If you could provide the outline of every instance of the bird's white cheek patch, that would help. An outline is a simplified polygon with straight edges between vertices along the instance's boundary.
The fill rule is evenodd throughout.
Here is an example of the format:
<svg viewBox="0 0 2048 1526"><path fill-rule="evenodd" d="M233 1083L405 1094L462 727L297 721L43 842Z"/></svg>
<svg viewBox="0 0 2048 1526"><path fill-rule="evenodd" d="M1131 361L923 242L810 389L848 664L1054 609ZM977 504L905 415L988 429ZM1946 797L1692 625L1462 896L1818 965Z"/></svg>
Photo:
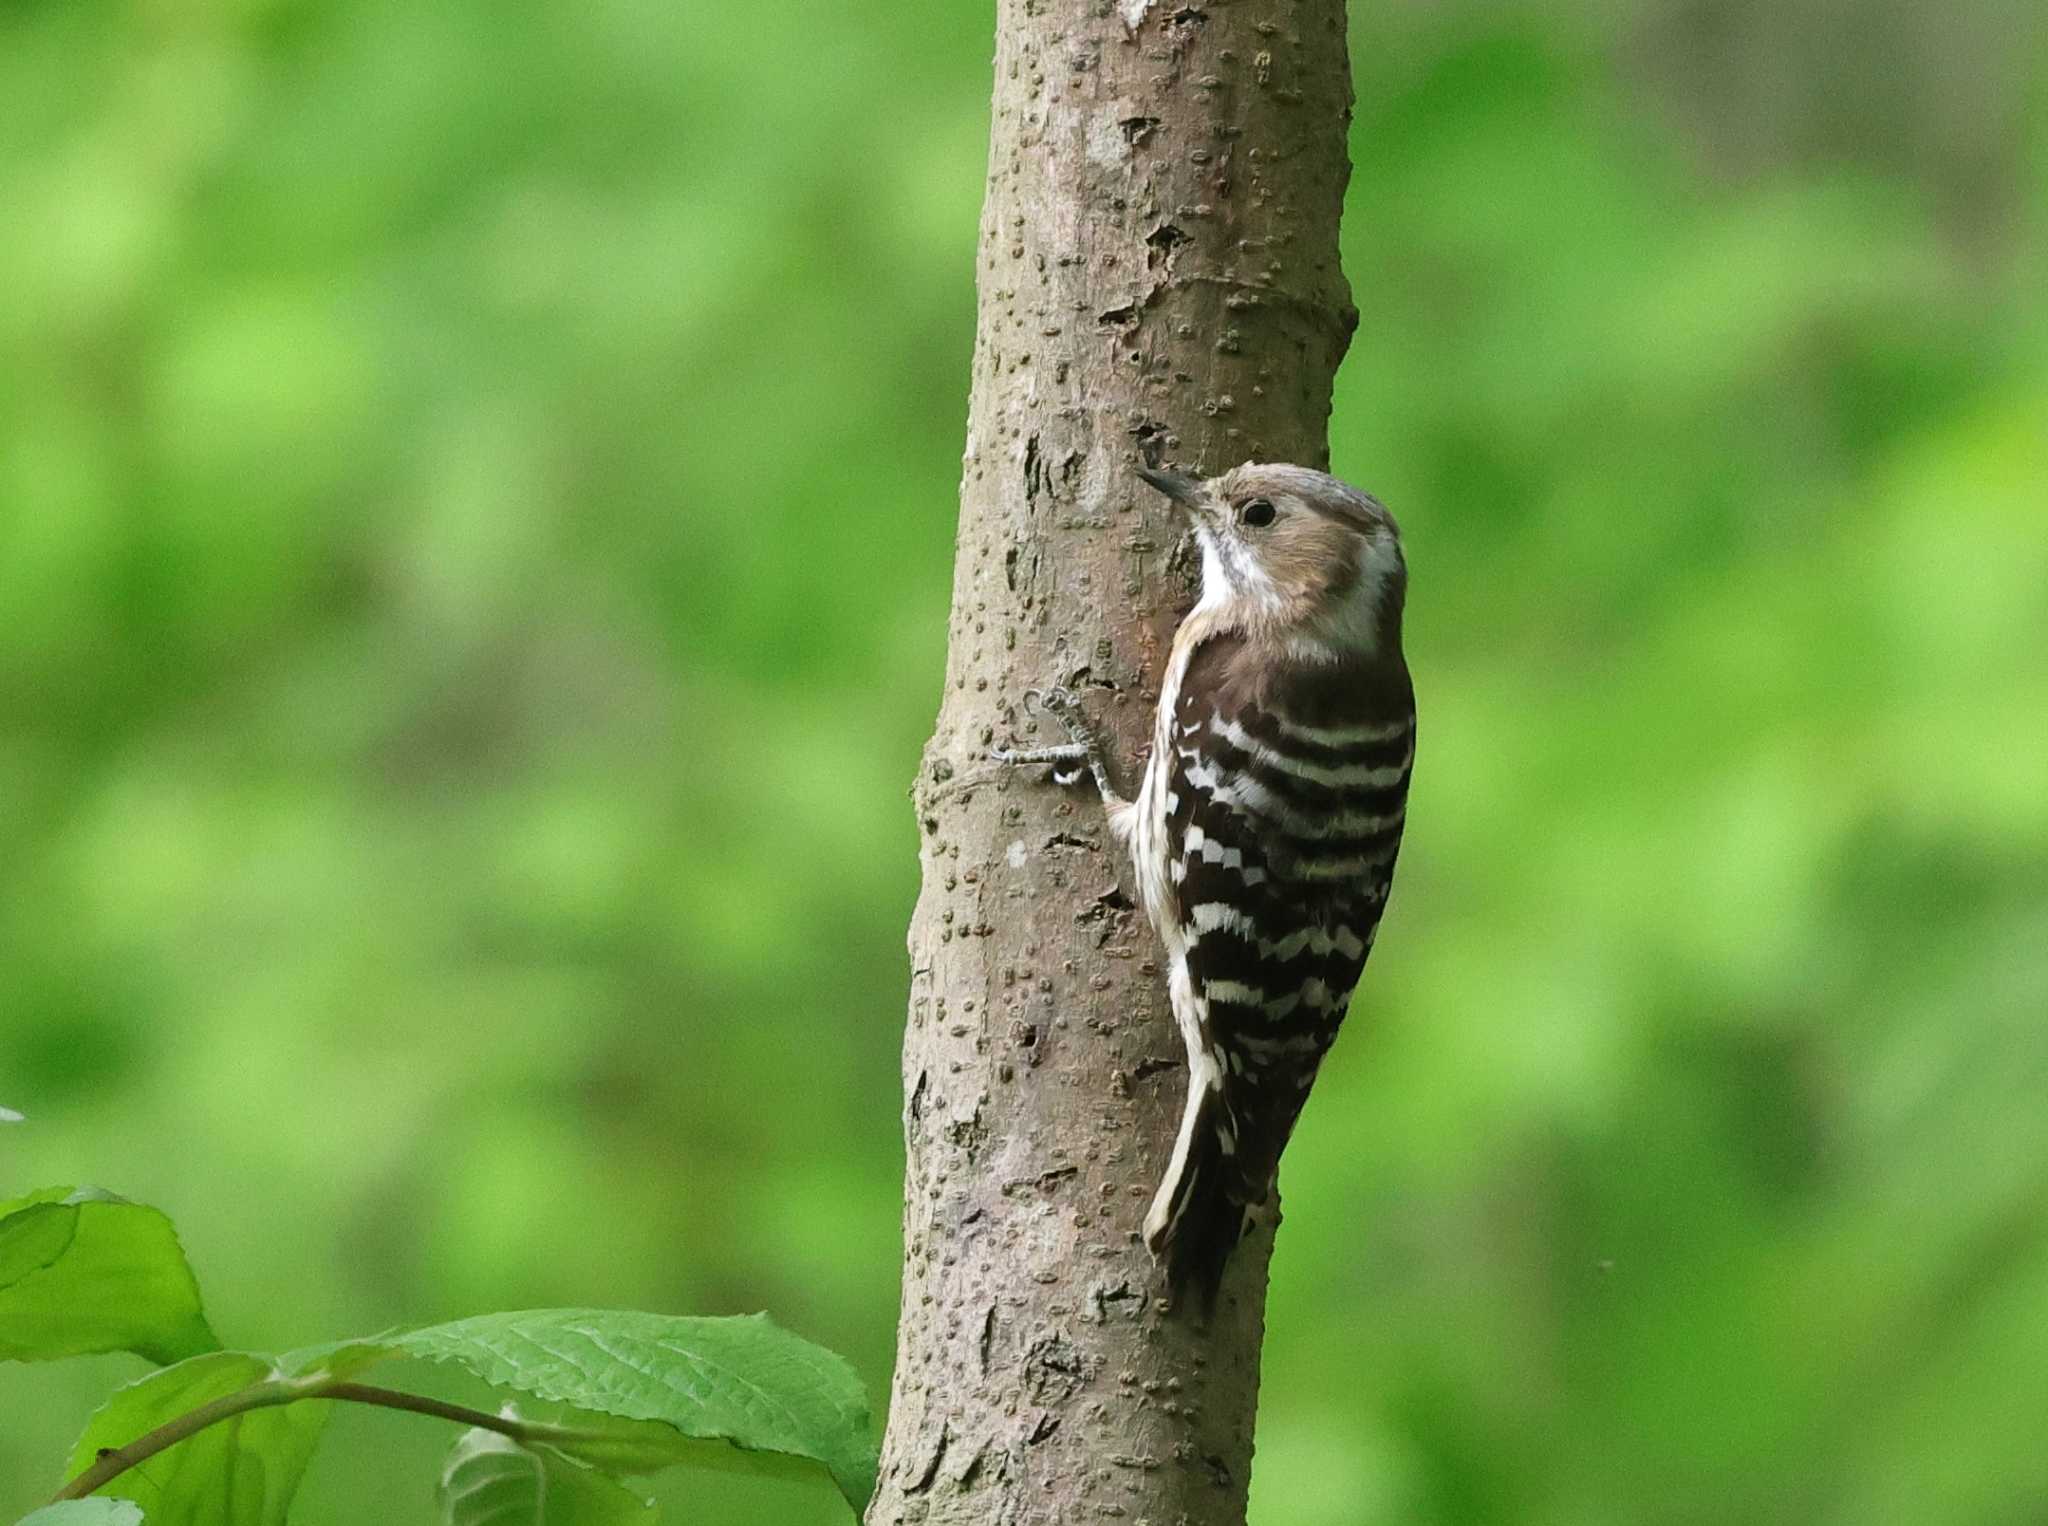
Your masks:
<svg viewBox="0 0 2048 1526"><path fill-rule="evenodd" d="M1234 590L1214 536L1207 528L1197 526L1197 538L1202 554L1202 590L1198 608L1218 609L1228 605Z"/></svg>

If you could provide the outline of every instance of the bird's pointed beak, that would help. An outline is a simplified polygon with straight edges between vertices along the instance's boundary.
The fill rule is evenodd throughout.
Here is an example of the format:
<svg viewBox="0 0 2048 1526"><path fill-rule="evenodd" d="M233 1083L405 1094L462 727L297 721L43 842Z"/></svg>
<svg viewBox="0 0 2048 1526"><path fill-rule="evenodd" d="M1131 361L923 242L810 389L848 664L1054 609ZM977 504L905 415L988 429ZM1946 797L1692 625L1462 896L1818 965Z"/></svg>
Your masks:
<svg viewBox="0 0 2048 1526"><path fill-rule="evenodd" d="M1198 479L1172 470L1157 470L1142 465L1137 472L1148 484L1179 506L1189 509L1200 507L1203 495L1203 483Z"/></svg>

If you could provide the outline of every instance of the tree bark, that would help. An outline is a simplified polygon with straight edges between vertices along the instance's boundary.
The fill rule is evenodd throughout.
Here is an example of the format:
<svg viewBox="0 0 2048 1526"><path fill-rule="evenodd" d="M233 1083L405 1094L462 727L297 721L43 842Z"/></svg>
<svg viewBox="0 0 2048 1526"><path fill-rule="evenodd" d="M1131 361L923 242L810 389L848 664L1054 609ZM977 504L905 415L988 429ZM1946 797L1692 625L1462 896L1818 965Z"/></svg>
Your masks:
<svg viewBox="0 0 2048 1526"><path fill-rule="evenodd" d="M1134 788L1166 647L1192 590L1176 524L1132 470L1142 456L1210 473L1252 458L1324 465L1331 383L1356 319L1337 256L1351 98L1342 0L999 0L991 152L978 262L980 300L944 702L915 787L924 879L910 934L912 982L904 1061L907 1164L902 1314L881 1481L869 1523L1242 1523L1247 1499L1270 1229L1256 1230L1237 1251L1213 1318L1174 1307L1137 1230L1170 1148L1188 1078L1155 943L1092 788L1059 790L1038 769L1006 773L986 761L992 743L1060 740L1021 703L1027 688L1065 683L1119 745L1124 789Z"/></svg>

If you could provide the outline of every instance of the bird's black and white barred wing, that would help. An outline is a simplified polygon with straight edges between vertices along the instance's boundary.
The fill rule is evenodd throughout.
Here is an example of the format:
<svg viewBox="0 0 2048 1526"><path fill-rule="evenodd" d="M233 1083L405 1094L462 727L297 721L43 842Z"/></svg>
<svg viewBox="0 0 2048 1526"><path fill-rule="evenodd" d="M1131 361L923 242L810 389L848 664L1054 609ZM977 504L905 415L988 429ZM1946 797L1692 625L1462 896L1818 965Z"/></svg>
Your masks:
<svg viewBox="0 0 2048 1526"><path fill-rule="evenodd" d="M1244 1210L1267 1197L1279 1159L1366 962L1389 891L1401 833L1413 743L1413 707L1405 686L1345 688L1343 674L1316 674L1245 697L1207 679L1219 664L1194 661L1171 716L1161 846L1175 927L1174 1003L1191 1051L1189 1114L1148 1225L1148 1236L1177 1269L1212 1278L1243 1230Z"/></svg>

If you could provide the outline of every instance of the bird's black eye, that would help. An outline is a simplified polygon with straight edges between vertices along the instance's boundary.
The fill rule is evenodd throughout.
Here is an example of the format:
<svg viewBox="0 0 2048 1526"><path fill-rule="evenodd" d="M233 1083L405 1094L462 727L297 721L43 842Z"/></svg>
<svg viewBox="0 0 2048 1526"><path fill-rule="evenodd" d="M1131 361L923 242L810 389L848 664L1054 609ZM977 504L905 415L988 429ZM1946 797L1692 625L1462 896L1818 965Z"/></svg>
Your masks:
<svg viewBox="0 0 2048 1526"><path fill-rule="evenodd" d="M1258 528L1270 525L1276 517L1275 507L1271 500L1264 498L1255 498L1245 503L1240 510L1240 522L1249 527Z"/></svg>

